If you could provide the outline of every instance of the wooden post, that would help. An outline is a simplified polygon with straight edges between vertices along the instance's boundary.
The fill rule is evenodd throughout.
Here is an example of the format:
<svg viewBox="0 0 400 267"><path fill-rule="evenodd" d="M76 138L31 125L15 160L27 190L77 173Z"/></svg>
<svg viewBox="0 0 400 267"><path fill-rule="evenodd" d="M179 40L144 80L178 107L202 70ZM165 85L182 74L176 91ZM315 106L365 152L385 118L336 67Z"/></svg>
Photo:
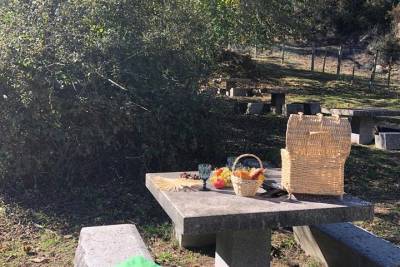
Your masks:
<svg viewBox="0 0 400 267"><path fill-rule="evenodd" d="M285 54L285 44L283 44L282 47L281 64L284 64Z"/></svg>
<svg viewBox="0 0 400 267"><path fill-rule="evenodd" d="M254 48L254 58L257 59L257 45L255 45Z"/></svg>
<svg viewBox="0 0 400 267"><path fill-rule="evenodd" d="M353 64L352 73L351 84L352 86L354 82L355 72L356 63L355 62L353 58Z"/></svg>
<svg viewBox="0 0 400 267"><path fill-rule="evenodd" d="M312 50L311 65L311 71L314 71L315 53L315 44L313 41L312 46Z"/></svg>
<svg viewBox="0 0 400 267"><path fill-rule="evenodd" d="M376 68L379 52L378 50L377 50L374 57L373 67L370 78L369 85L369 89L371 89L371 87L372 87L375 76Z"/></svg>
<svg viewBox="0 0 400 267"><path fill-rule="evenodd" d="M326 60L327 55L327 51L325 48L324 58L323 59L323 64L322 71L324 74L325 70Z"/></svg>
<svg viewBox="0 0 400 267"><path fill-rule="evenodd" d="M387 84L388 88L390 88L390 84L391 76L392 64L393 58L394 57L390 56L388 70L388 75Z"/></svg>
<svg viewBox="0 0 400 267"><path fill-rule="evenodd" d="M341 44L338 50L337 66L337 77L338 79L340 75L341 65L342 49L342 46Z"/></svg>

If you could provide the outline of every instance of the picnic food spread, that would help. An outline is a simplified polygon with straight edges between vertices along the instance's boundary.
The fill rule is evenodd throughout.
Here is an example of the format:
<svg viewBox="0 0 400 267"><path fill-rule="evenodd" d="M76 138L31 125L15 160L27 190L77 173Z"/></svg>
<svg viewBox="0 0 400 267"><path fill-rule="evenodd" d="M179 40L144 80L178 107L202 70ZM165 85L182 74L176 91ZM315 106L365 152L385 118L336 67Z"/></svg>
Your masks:
<svg viewBox="0 0 400 267"><path fill-rule="evenodd" d="M230 178L231 174L231 170L227 167L223 167L217 169L213 172L211 177L210 180L212 184L215 188L220 189L226 187L232 187L231 179Z"/></svg>
<svg viewBox="0 0 400 267"><path fill-rule="evenodd" d="M180 178L176 179L172 179L166 178L159 176L158 176L154 178L154 182L155 184L160 190L165 191L176 191L174 192L183 191L196 191L200 186L201 188L201 182L200 180L188 179Z"/></svg>
<svg viewBox="0 0 400 267"><path fill-rule="evenodd" d="M228 167L216 168L211 174L210 181L215 189L231 188L232 187L237 195L244 196L254 196L259 188L265 180L265 176L264 174L265 170L260 159L254 155L250 154L245 154L236 158L235 162L232 166L232 170ZM179 174L179 178L174 179L161 177L159 176L155 177L154 182L159 189L163 191L197 191L201 186L200 176L194 173L183 172ZM259 168L252 167L252 168L242 166L238 164L239 160L246 157L251 157L255 158L260 166ZM204 184L205 180L203 180Z"/></svg>

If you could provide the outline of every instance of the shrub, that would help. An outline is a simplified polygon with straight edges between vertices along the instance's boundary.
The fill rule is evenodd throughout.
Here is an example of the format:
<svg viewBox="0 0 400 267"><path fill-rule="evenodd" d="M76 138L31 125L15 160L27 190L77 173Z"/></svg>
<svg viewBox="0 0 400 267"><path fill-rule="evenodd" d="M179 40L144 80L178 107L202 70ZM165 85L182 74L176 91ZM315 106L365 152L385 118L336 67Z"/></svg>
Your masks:
<svg viewBox="0 0 400 267"><path fill-rule="evenodd" d="M206 156L216 155L214 143L218 137L216 117L212 110L213 100L197 93L198 80L209 70L216 47L209 40L209 31L200 22L204 20L202 13L190 7L189 0L159 1L138 0L130 1L107 0L102 1L73 0L69 1L32 1L16 0L5 2L0 8L0 91L0 136L0 181L25 187L43 187L65 189L70 186L132 176L141 180L144 170L171 170L194 164Z"/></svg>

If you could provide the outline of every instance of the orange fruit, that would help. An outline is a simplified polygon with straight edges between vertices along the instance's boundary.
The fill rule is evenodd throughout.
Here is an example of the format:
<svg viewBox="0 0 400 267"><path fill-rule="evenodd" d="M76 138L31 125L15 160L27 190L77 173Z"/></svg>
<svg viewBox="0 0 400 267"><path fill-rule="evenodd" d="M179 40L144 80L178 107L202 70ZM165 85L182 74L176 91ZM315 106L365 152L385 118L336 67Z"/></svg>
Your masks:
<svg viewBox="0 0 400 267"><path fill-rule="evenodd" d="M251 178L249 172L245 170L236 170L234 173L234 175L241 178L242 179L246 180L250 180Z"/></svg>
<svg viewBox="0 0 400 267"><path fill-rule="evenodd" d="M250 174L250 179L255 180L257 180L259 176L263 174L264 170L261 168L257 168L259 169L254 169L250 172L249 176Z"/></svg>

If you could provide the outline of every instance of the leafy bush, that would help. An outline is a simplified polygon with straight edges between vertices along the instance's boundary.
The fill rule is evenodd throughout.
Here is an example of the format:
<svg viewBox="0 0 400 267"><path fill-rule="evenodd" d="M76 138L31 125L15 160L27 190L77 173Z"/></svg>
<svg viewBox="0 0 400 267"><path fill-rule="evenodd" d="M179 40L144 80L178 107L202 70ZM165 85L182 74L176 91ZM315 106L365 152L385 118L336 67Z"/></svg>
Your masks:
<svg viewBox="0 0 400 267"><path fill-rule="evenodd" d="M400 40L399 39L395 37L393 33L389 33L376 39L375 41L370 44L369 49L372 51L379 51L381 60L385 63L389 63L390 60L395 61L399 59L400 44Z"/></svg>
<svg viewBox="0 0 400 267"><path fill-rule="evenodd" d="M104 1L75 0L67 1L54 1L38 0L34 1L14 0L5 2L0 8L0 97L0 152L0 181L25 187L39 187L58 188L130 176L143 180L142 174L146 170L171 170L194 164L206 156L216 155L214 143L218 136L212 99L197 93L198 80L209 70L216 47L210 40L210 33L203 22L207 20L199 10L191 8L190 0L158 1L137 0L131 1L108 0Z"/></svg>

